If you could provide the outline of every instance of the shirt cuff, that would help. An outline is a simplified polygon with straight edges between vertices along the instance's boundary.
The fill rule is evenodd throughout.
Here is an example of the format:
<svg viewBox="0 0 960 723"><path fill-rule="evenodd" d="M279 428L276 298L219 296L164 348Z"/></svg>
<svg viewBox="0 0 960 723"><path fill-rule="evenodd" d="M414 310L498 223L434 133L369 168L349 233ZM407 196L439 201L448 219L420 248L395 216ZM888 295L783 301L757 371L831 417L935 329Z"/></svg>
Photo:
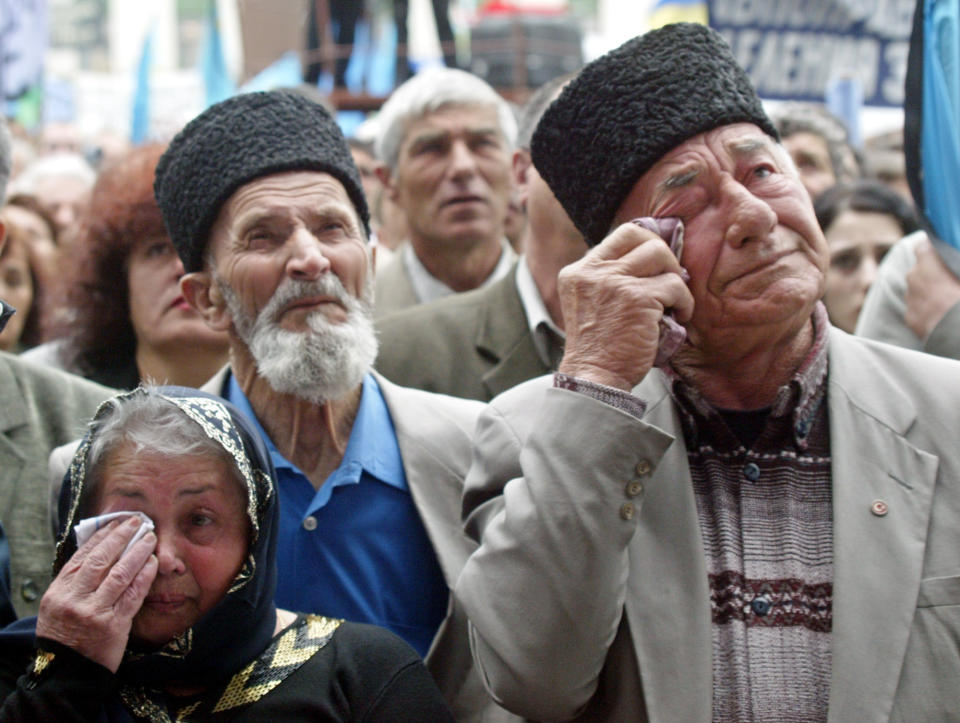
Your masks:
<svg viewBox="0 0 960 723"><path fill-rule="evenodd" d="M631 415L641 420L646 410L646 403L642 400L630 393L616 388L555 372L553 387L583 394Z"/></svg>

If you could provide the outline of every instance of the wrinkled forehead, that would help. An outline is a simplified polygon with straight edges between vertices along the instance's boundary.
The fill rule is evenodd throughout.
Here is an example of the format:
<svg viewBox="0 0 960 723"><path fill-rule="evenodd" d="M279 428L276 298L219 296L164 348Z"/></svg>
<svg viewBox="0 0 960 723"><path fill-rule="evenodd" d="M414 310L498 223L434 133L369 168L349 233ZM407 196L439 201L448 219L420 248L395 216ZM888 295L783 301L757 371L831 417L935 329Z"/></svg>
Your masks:
<svg viewBox="0 0 960 723"><path fill-rule="evenodd" d="M232 193L220 208L217 218L212 227L209 239L213 240L228 229L236 229L244 225L258 220L308 215L336 211L350 214L356 223L362 227L358 213L343 183L331 174L320 171L289 171L262 176L245 183Z"/></svg>
<svg viewBox="0 0 960 723"><path fill-rule="evenodd" d="M772 155L778 153L778 147L782 152L782 147L772 138L752 123L737 123L719 127L693 136L680 143L655 162L645 175L656 169L705 157L723 161L732 160L760 152L766 152Z"/></svg>

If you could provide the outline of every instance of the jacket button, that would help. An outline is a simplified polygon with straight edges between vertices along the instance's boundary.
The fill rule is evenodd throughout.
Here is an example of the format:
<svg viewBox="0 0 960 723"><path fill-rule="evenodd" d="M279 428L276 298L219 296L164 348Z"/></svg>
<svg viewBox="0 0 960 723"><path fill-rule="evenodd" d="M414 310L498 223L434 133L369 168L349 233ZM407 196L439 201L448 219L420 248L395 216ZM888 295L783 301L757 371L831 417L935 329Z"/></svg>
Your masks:
<svg viewBox="0 0 960 723"><path fill-rule="evenodd" d="M878 499L873 502L870 509L872 513L876 516L881 517L887 515L889 510L888 506L886 502Z"/></svg>
<svg viewBox="0 0 960 723"><path fill-rule="evenodd" d="M638 476L646 476L650 474L653 468L649 460L645 459L641 459L637 464L635 469Z"/></svg>
<svg viewBox="0 0 960 723"><path fill-rule="evenodd" d="M622 505L620 509L620 515L622 519L628 521L633 519L635 515L635 508L633 504L628 502Z"/></svg>
<svg viewBox="0 0 960 723"><path fill-rule="evenodd" d="M633 481L628 483L627 483L625 491L627 497L632 498L637 496L643 492L643 484L637 481Z"/></svg>
<svg viewBox="0 0 960 723"><path fill-rule="evenodd" d="M317 529L318 523L316 518L312 515L307 517L303 520L303 528L308 531L313 531Z"/></svg>
<svg viewBox="0 0 960 723"><path fill-rule="evenodd" d="M28 602L32 602L37 600L39 596L39 592L35 581L29 578L22 580L21 589L21 595L23 599Z"/></svg>
<svg viewBox="0 0 960 723"><path fill-rule="evenodd" d="M765 616L769 611L771 606L769 602L762 598L755 598L750 605L755 614L761 617Z"/></svg>
<svg viewBox="0 0 960 723"><path fill-rule="evenodd" d="M744 466L743 471L745 478L751 482L756 482L760 476L760 468L756 464L751 462Z"/></svg>

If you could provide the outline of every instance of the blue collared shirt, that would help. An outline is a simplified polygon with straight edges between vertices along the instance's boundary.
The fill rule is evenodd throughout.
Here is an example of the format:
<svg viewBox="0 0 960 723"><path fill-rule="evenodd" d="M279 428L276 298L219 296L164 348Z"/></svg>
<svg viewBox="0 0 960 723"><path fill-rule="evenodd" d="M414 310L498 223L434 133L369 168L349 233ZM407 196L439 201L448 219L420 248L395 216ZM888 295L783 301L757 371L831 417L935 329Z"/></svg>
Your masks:
<svg viewBox="0 0 960 723"><path fill-rule="evenodd" d="M341 464L317 491L301 471L283 457L257 421L256 416L232 374L226 386L226 398L250 417L264 439L278 473L280 528L278 540L278 571L277 606L299 612L310 612L383 626L400 635L424 657L446 612L449 592L434 551L411 497L392 420L376 380L369 373L364 379L360 404Z"/></svg>

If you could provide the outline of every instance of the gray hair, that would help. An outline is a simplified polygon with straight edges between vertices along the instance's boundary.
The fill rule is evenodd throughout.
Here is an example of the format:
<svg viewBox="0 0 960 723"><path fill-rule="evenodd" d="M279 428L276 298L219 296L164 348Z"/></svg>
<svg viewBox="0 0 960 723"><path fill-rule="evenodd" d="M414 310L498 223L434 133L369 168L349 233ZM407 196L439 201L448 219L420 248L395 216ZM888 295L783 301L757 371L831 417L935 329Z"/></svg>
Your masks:
<svg viewBox="0 0 960 723"><path fill-rule="evenodd" d="M509 147L513 148L516 138L517 124L509 104L487 83L477 76L462 70L450 68L433 68L419 73L402 84L394 91L383 106L377 118L380 131L376 143L377 157L391 169L396 167L402 142L408 126L413 121L448 106L491 106L496 109L501 131Z"/></svg>
<svg viewBox="0 0 960 723"><path fill-rule="evenodd" d="M6 196L6 190L9 182L12 169L12 143L9 131L4 120L0 117L0 206L4 203Z"/></svg>
<svg viewBox="0 0 960 723"><path fill-rule="evenodd" d="M172 402L164 398L155 387L145 385L143 394L124 395L104 402L110 411L95 421L95 434L87 455L87 486L83 492L84 502L80 507L86 512L96 497L96 491L106 471L112 453L122 445L132 445L135 454L146 454L170 458L205 456L223 460L241 489L246 489L241 473L231 455L217 442L209 437L201 427Z"/></svg>

